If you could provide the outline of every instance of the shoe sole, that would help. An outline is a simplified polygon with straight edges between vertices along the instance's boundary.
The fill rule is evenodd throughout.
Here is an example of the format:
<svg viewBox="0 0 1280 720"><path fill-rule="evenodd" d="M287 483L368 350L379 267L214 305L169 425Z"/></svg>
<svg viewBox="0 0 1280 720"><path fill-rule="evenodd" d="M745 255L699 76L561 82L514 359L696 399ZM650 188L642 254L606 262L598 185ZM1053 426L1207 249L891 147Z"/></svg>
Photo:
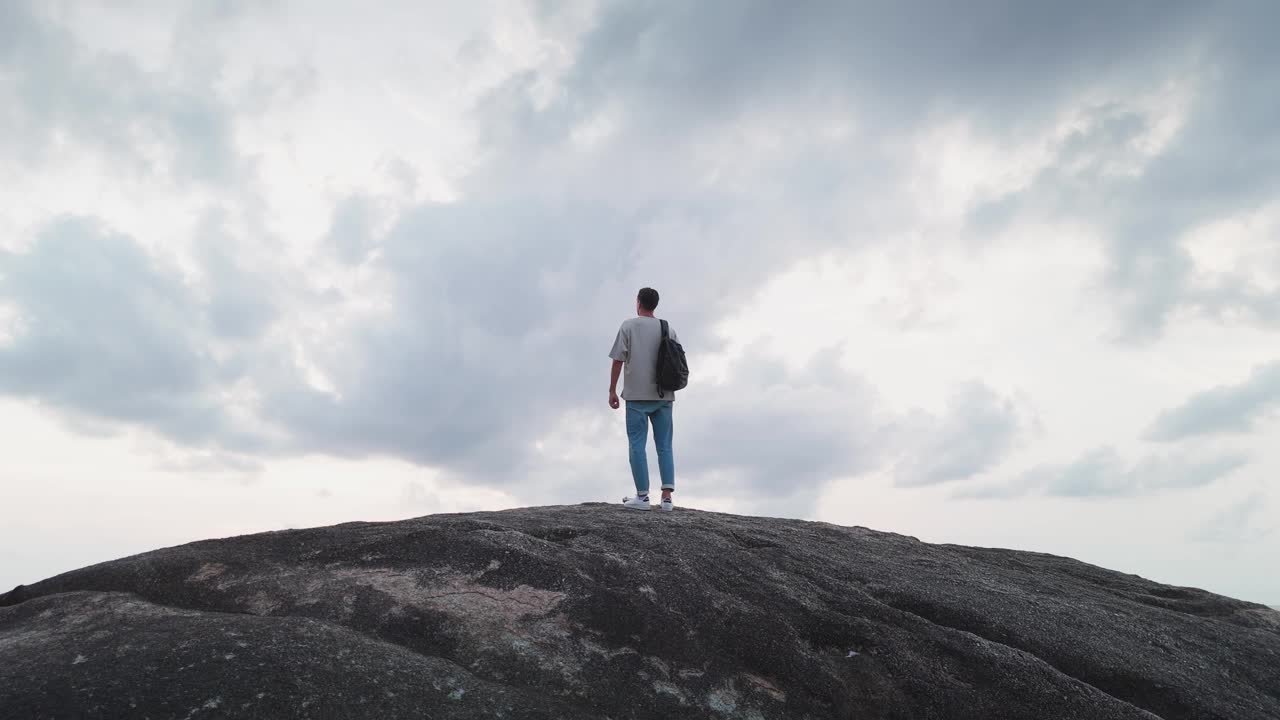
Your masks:
<svg viewBox="0 0 1280 720"><path fill-rule="evenodd" d="M625 509L637 511L646 511L651 510L651 506L647 507L639 507L623 504L623 506Z"/></svg>

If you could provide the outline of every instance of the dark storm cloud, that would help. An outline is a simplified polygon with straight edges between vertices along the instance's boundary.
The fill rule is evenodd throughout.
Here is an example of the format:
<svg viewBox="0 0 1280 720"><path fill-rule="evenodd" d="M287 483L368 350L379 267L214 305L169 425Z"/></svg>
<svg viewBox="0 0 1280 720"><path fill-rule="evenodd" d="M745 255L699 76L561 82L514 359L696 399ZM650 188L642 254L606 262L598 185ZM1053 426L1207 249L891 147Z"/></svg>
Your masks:
<svg viewBox="0 0 1280 720"><path fill-rule="evenodd" d="M1280 408L1280 360L1256 368L1247 379L1237 384L1219 386L1197 393L1178 406L1166 411L1159 416L1147 433L1148 439L1170 442L1198 436L1231 433L1240 434L1250 432Z"/></svg>

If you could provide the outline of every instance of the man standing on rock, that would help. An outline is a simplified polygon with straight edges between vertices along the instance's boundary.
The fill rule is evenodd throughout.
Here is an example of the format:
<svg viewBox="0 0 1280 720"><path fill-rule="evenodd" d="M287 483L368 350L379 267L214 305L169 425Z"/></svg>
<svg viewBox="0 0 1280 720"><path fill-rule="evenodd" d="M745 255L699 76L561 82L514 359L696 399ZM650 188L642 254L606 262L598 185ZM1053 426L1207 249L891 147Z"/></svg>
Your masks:
<svg viewBox="0 0 1280 720"><path fill-rule="evenodd" d="M673 509L671 494L674 489L674 469L672 449L674 390L660 388L658 382L659 349L663 342L663 325L667 327L669 338L678 341L675 330L653 315L659 301L658 291L646 287L639 291L636 302L636 317L623 321L609 355L612 360L608 405L615 410L620 407L617 384L620 375L625 376L622 396L626 402L626 425L629 442L629 459L637 495L623 499L624 508L650 511L647 447L648 425L652 423L662 486L661 509L668 511Z"/></svg>

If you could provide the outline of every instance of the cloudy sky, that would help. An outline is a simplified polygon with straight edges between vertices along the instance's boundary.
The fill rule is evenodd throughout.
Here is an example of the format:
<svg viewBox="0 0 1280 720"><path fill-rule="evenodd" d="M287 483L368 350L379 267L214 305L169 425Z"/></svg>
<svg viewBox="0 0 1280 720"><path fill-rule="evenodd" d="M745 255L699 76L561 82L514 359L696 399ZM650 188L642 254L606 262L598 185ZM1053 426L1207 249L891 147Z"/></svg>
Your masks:
<svg viewBox="0 0 1280 720"><path fill-rule="evenodd" d="M1272 2L746 2L379 2L200 2L0 0L0 588L103 560L200 538L363 519L619 498L630 488L621 415L607 409L608 349L640 286L654 285L689 354L693 377L675 413L679 500L692 507L860 524L936 541L1035 549L1262 602L1280 603L1280 441L1280 108L1278 11Z"/></svg>

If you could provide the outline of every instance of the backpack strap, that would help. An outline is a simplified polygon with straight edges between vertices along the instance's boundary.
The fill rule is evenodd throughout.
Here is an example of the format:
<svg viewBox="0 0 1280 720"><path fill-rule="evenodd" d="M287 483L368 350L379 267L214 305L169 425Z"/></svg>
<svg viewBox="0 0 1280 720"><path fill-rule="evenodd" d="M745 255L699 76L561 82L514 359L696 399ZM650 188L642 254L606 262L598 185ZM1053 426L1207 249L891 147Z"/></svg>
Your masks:
<svg viewBox="0 0 1280 720"><path fill-rule="evenodd" d="M658 356L660 365L663 351L669 334L668 327L668 322L664 319L660 319L661 333L661 338ZM657 383L659 398L665 400L665 393L660 381Z"/></svg>

